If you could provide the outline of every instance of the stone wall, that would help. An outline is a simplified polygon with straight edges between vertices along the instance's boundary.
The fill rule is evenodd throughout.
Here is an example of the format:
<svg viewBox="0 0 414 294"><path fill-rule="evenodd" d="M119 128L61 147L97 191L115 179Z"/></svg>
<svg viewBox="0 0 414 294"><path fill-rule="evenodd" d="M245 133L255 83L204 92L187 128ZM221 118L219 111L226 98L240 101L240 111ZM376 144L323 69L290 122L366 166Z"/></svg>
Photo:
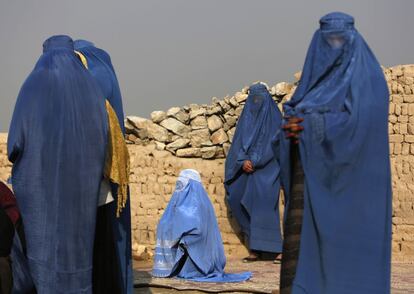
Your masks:
<svg viewBox="0 0 414 294"><path fill-rule="evenodd" d="M151 119L147 119L134 116L129 116L126 121L126 127L128 134L128 139L132 142L138 144L145 142L151 141L155 143L157 150L166 150L178 157L187 157L209 159L224 158L228 152L236 127L237 120L241 113L248 95L247 94L248 86L239 91L232 96L228 96L222 99L212 98L212 103L209 105L202 105L192 104L182 107L173 107L166 111L155 111L151 113ZM281 101L286 99L294 88L294 84L282 82L272 87L267 86L275 101Z"/></svg>
<svg viewBox="0 0 414 294"><path fill-rule="evenodd" d="M200 171L204 185L214 205L226 250L227 256L240 256L247 253L237 234L239 228L229 216L225 201L223 182L225 156L230 144L236 123L245 102L247 87L234 95L220 99L214 98L210 105L191 105L180 108L175 107L165 112L159 111L151 113L151 120L137 117L127 117L127 125L129 148L131 156L131 185L133 249L136 256L150 256L154 247L156 226L170 198L178 175L181 169L194 168ZM393 195L393 260L399 262L414 262L414 65L405 65L384 69L391 94L389 124ZM269 88L276 101L289 100L296 84L280 83ZM0 179L5 180L10 172L10 166L7 162L5 148L5 135L0 134Z"/></svg>

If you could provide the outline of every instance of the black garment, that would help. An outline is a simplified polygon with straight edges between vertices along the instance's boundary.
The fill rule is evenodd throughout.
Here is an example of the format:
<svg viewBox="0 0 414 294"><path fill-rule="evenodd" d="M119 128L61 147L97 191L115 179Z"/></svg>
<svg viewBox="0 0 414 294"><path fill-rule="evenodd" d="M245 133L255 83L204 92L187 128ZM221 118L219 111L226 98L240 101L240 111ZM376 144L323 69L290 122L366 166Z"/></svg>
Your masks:
<svg viewBox="0 0 414 294"><path fill-rule="evenodd" d="M0 294L10 294L11 292L13 283L12 276L11 264L9 256L10 255L14 234L14 227L12 222L9 217L6 213L3 208L0 207Z"/></svg>
<svg viewBox="0 0 414 294"><path fill-rule="evenodd" d="M107 294L122 293L120 285L119 286L120 277L117 253L112 225L107 213L113 213L113 208L112 211L110 205L114 205L115 202L99 207L97 213L96 229L94 245L93 268L93 294Z"/></svg>
<svg viewBox="0 0 414 294"><path fill-rule="evenodd" d="M282 261L280 279L280 294L290 294L293 281L295 277L297 264L298 263L299 255L301 231L304 205L304 174L301 163L298 146L292 144L291 157L292 176L291 193L287 210L287 215L284 230L284 239Z"/></svg>
<svg viewBox="0 0 414 294"><path fill-rule="evenodd" d="M10 258L8 257L0 257L0 294L10 294L12 290L13 282L11 265Z"/></svg>
<svg viewBox="0 0 414 294"><path fill-rule="evenodd" d="M10 255L14 234L14 228L13 224L3 208L0 207L0 257L7 257Z"/></svg>

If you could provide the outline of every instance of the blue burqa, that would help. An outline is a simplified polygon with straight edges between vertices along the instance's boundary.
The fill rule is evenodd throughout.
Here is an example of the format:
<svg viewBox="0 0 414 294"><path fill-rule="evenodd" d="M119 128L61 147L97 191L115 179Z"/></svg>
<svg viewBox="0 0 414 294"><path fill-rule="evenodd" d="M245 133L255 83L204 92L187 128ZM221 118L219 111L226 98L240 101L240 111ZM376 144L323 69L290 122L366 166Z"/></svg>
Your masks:
<svg viewBox="0 0 414 294"><path fill-rule="evenodd" d="M73 42L68 36L53 36L43 43L43 54L21 88L16 104L9 132L8 143L8 158L13 163L12 178L13 186L24 224L27 244L27 260L31 276L38 294L75 293L92 293L92 267L95 224L99 190L103 173L108 129L106 108L99 85L85 68L74 53Z"/></svg>
<svg viewBox="0 0 414 294"><path fill-rule="evenodd" d="M280 188L279 171L279 163L272 149L275 143L275 137L280 129L281 119L281 113L265 86L261 84L255 84L250 87L248 97L242 113L239 119L233 141L225 162L225 185L227 193L227 199L232 213L240 226L242 231L248 237L249 249L277 253L282 251L282 242L279 217L279 192ZM244 160L252 160L255 171L250 174L244 172L242 168Z"/></svg>
<svg viewBox="0 0 414 294"><path fill-rule="evenodd" d="M87 60L88 68L91 73L99 84L104 95L103 98L107 99L116 113L121 129L125 134L124 121L124 117L121 93L118 81L109 55L103 50L96 47L91 42L83 40L75 40L74 45L75 49L84 55ZM108 217L110 218L115 236L118 260L121 270L120 282L123 293L133 293L133 277L131 253L131 222L130 203L129 196L126 205L119 218L116 217L117 201L117 186L112 183L112 190L115 200L111 203Z"/></svg>
<svg viewBox="0 0 414 294"><path fill-rule="evenodd" d="M304 130L300 136L299 150L305 176L304 189L304 210L299 257L292 294L373 294L390 293L391 229L391 191L388 138L388 114L389 94L381 67L363 38L354 27L354 18L342 13L331 13L320 19L320 29L315 33L308 51L300 82L291 100L284 105L285 115L303 117ZM281 151L282 182L289 197L290 188L289 140L282 138Z"/></svg>
<svg viewBox="0 0 414 294"><path fill-rule="evenodd" d="M155 250L153 276L158 277L175 277L202 282L240 282L251 278L251 273L229 274L224 273L226 262L222 240L213 207L205 190L202 185L199 173L194 170L188 169L182 171L177 181L176 188L166 209L158 224L157 233L157 242Z"/></svg>

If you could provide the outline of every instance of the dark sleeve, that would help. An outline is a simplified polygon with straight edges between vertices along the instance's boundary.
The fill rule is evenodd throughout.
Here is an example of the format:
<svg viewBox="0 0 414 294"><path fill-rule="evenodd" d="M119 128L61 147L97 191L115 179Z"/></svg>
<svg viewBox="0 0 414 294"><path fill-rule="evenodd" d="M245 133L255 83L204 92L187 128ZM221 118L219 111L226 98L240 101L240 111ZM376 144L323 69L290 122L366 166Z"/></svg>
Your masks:
<svg viewBox="0 0 414 294"><path fill-rule="evenodd" d="M6 212L9 217L13 223L14 224L16 224L20 217L20 214L17 206L17 202L15 197L11 190L7 187L4 183L0 182L0 207L2 207Z"/></svg>

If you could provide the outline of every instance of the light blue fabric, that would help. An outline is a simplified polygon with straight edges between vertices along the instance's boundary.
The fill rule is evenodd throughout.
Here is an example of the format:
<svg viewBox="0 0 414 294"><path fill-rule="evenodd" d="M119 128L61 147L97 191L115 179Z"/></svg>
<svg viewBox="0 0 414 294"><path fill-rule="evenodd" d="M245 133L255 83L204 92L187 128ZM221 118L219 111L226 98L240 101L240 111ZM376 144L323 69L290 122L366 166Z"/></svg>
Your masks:
<svg viewBox="0 0 414 294"><path fill-rule="evenodd" d="M332 13L320 18L321 27L316 32L310 45L298 87L291 100L284 105L285 115L302 117L304 129L300 136L300 155L305 177L304 211L299 258L292 294L385 294L390 292L391 244L391 216L392 208L388 136L388 115L389 93L382 69L363 38L354 27L354 18L342 13ZM281 153L282 182L288 197L290 192L290 141L282 136Z"/></svg>
<svg viewBox="0 0 414 294"><path fill-rule="evenodd" d="M277 253L282 252L282 241L279 218L279 194L280 188L279 169L279 163L273 151L274 144L278 144L277 140L282 118L279 110L265 86L261 84L255 84L250 87L248 97L242 113L238 121L237 128L225 164L225 185L227 193L227 199L232 213L240 226L243 233L248 236L250 249ZM244 160L252 160L255 171L250 174L244 172L242 168Z"/></svg>
<svg viewBox="0 0 414 294"><path fill-rule="evenodd" d="M119 85L114 68L113 68L110 57L107 52L99 48L95 47L93 43L85 40L76 40L74 43L75 50L80 52L86 57L88 64L88 68L91 73L99 84L104 95L103 98L107 99L113 108L117 115L119 123L124 134L125 133L124 122L124 117L122 99ZM133 293L133 275L132 264L131 241L131 223L130 200L129 194L125 209L122 210L120 217L116 217L117 201L117 185L111 184L112 190L115 200L113 203L109 204L111 213L109 215L113 226L118 254L118 261L120 265L120 270L121 274L120 281L123 293Z"/></svg>
<svg viewBox="0 0 414 294"><path fill-rule="evenodd" d="M8 143L8 159L13 162L12 179L13 187L24 224L27 246L27 255L31 276L39 294L76 293L92 293L92 267L95 224L99 190L103 172L108 130L106 108L99 85L84 67L74 52L72 40L67 36L54 36L44 42L44 52L31 73L24 83L18 96L9 132Z"/></svg>
<svg viewBox="0 0 414 294"><path fill-rule="evenodd" d="M183 170L180 174L176 185L176 189L158 225L157 232L157 242L155 250L153 274L154 277L175 277L202 282L240 282L251 278L251 273L229 274L224 273L226 261L222 240L213 207L203 186L198 172L194 170Z"/></svg>

